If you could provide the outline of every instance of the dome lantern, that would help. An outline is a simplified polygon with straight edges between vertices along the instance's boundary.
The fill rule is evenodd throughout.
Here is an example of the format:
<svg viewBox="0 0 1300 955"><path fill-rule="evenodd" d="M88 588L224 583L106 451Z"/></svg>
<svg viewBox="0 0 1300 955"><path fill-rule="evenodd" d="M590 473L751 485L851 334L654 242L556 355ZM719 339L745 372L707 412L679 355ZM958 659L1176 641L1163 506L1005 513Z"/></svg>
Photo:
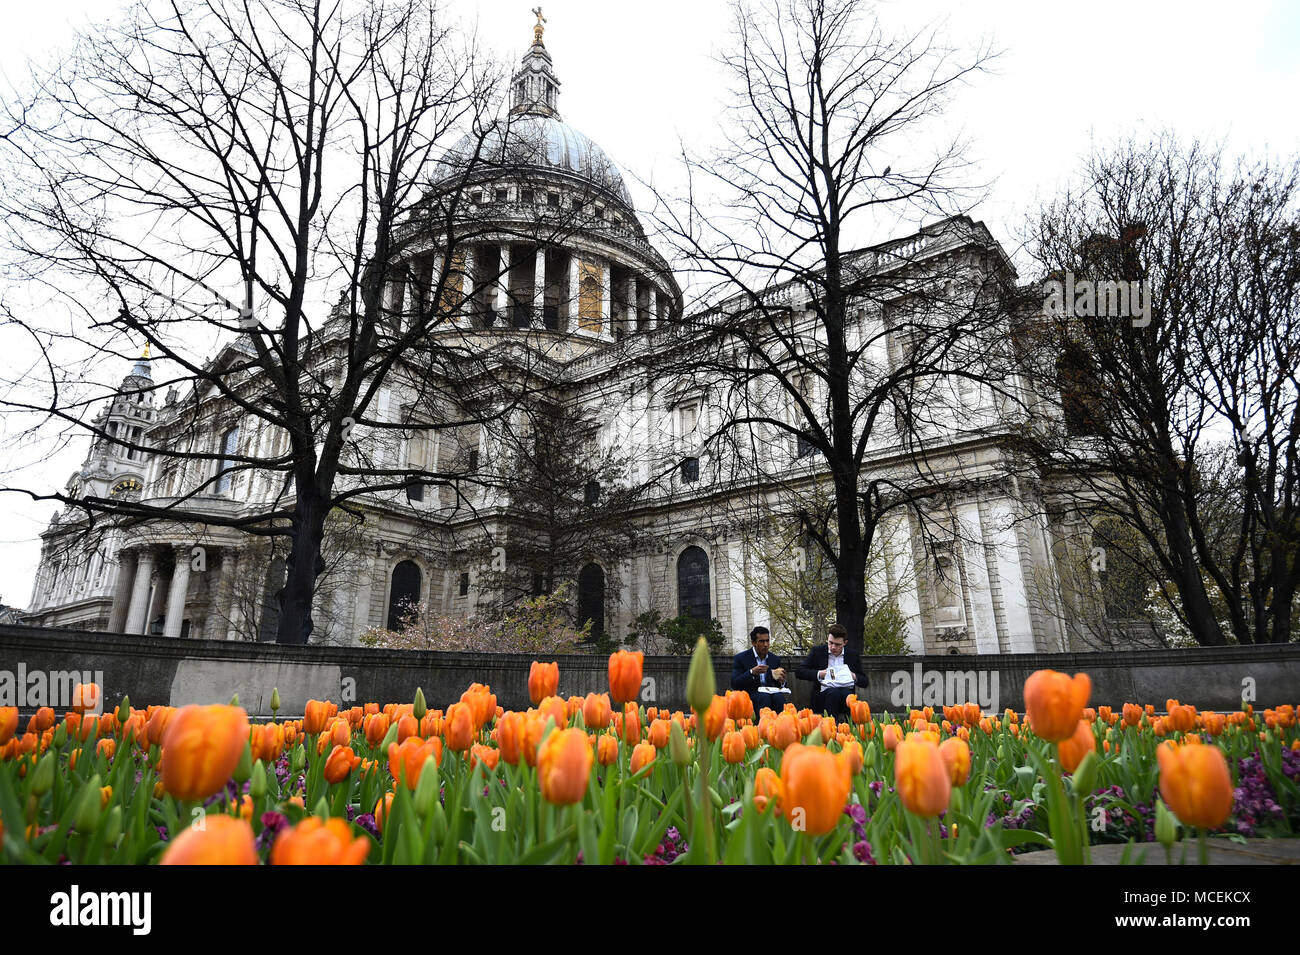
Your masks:
<svg viewBox="0 0 1300 955"><path fill-rule="evenodd" d="M534 28L534 42L524 56L519 69L514 74L511 81L511 116L530 115L559 118L557 107L560 83L553 70L551 58L542 41L545 19L539 6L532 11L539 19Z"/></svg>

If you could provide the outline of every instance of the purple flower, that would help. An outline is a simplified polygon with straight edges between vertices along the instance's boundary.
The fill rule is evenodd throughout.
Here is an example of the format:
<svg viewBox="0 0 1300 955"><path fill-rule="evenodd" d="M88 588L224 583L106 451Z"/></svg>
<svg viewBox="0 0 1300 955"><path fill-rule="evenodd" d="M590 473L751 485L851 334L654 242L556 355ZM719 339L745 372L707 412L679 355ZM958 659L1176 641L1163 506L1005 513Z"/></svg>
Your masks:
<svg viewBox="0 0 1300 955"><path fill-rule="evenodd" d="M877 865L872 854L870 844L864 839L860 839L854 844L853 851L855 857L860 863L872 865Z"/></svg>

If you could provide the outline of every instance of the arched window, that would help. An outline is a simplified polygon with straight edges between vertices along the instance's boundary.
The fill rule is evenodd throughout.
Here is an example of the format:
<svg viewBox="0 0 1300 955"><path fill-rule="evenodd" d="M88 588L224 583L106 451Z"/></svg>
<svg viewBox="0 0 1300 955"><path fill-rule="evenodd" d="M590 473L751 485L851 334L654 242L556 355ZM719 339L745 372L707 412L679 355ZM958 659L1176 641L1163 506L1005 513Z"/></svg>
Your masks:
<svg viewBox="0 0 1300 955"><path fill-rule="evenodd" d="M398 630L402 617L410 611L411 607L419 602L421 594L421 573L419 568L412 560L403 560L394 567L391 579L387 625L388 630Z"/></svg>
<svg viewBox="0 0 1300 955"><path fill-rule="evenodd" d="M708 557L704 550L697 546L692 546L685 549L679 557L677 567L678 599L678 615L689 615L698 619L708 620L711 616L711 610Z"/></svg>
<svg viewBox="0 0 1300 955"><path fill-rule="evenodd" d="M599 565L592 563L584 566L580 571L578 577L578 627L587 621L591 621L590 633L592 637L604 636L605 573Z"/></svg>
<svg viewBox="0 0 1300 955"><path fill-rule="evenodd" d="M286 565L284 559L277 557L271 561L266 576L258 632L258 642L276 642L280 612L280 593L286 584Z"/></svg>

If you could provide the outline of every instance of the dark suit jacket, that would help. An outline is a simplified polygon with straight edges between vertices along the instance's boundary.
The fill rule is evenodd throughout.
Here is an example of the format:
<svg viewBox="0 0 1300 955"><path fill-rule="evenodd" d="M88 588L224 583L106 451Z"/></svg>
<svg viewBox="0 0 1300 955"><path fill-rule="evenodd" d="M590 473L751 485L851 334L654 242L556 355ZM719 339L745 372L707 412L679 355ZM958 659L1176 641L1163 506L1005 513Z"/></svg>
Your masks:
<svg viewBox="0 0 1300 955"><path fill-rule="evenodd" d="M732 690L742 690L755 694L760 686L760 676L748 673L757 663L756 654L752 647L734 656L731 683ZM767 685L774 686L780 685L771 676L771 671L786 665L777 654L769 652L765 660L769 668Z"/></svg>
<svg viewBox="0 0 1300 955"><path fill-rule="evenodd" d="M820 710L822 690L817 674L822 670L827 668L829 656L827 644L822 644L812 649L803 663L796 670L796 675L799 679L813 681L812 700L812 709ZM868 681L863 672L859 655L856 651L846 648L844 652L845 663L854 675L856 686L868 686Z"/></svg>

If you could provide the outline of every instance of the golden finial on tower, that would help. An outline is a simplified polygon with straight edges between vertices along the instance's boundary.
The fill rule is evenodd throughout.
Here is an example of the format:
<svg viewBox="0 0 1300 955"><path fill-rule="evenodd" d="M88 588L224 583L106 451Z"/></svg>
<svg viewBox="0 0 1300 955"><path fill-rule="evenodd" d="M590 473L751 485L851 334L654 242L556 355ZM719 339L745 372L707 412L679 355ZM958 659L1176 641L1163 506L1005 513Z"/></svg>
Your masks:
<svg viewBox="0 0 1300 955"><path fill-rule="evenodd" d="M143 353L142 357L145 361L150 359L150 345L147 341Z"/></svg>
<svg viewBox="0 0 1300 955"><path fill-rule="evenodd" d="M542 9L540 6L532 9L532 13L536 16L538 21L534 28L535 44L543 45L543 40L544 24L547 22L542 13Z"/></svg>

